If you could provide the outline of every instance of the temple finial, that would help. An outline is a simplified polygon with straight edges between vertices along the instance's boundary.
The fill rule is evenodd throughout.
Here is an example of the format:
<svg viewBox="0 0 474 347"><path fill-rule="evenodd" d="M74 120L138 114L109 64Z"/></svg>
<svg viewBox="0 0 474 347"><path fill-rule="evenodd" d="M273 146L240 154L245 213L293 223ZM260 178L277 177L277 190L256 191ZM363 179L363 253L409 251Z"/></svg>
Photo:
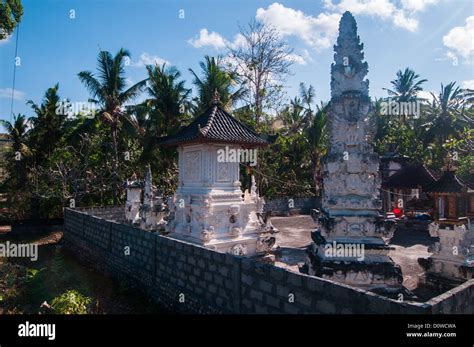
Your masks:
<svg viewBox="0 0 474 347"><path fill-rule="evenodd" d="M219 92L218 93L217 89L214 89L213 97L212 101L212 105L219 105L221 104Z"/></svg>

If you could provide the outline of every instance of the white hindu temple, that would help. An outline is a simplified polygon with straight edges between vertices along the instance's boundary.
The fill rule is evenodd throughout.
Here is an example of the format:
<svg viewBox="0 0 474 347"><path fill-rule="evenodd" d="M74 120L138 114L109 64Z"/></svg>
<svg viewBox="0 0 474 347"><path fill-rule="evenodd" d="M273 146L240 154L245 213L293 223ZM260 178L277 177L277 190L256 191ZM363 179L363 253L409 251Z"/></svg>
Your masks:
<svg viewBox="0 0 474 347"><path fill-rule="evenodd" d="M242 156L269 144L252 130L234 118L222 108L217 95L215 95L213 102L207 110L190 124L182 129L175 135L162 139L162 145L177 147L179 155L179 174L177 191L168 202L171 214L166 229L172 237L208 247L218 251L237 255L250 256L268 253L276 241L270 234L275 230L262 219L264 200L257 194L254 180L251 191L242 192L239 178Z"/></svg>

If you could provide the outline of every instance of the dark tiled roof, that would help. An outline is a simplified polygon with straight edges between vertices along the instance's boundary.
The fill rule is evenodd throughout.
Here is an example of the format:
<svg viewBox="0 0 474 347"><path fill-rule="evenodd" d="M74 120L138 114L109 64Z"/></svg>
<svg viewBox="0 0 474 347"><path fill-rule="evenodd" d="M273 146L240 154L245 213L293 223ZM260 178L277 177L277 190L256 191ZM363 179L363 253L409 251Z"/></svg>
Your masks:
<svg viewBox="0 0 474 347"><path fill-rule="evenodd" d="M460 179L456 176L454 171L445 171L439 180L431 184L426 187L425 192L438 193L459 193L467 187L466 183Z"/></svg>
<svg viewBox="0 0 474 347"><path fill-rule="evenodd" d="M434 183L436 180L432 173L422 164L409 164L391 176L382 184L384 188L402 188L415 189L421 187L423 188L430 184Z"/></svg>
<svg viewBox="0 0 474 347"><path fill-rule="evenodd" d="M187 126L181 129L177 134L163 138L158 142L165 146L175 146L186 143L220 143L237 144L245 146L266 146L268 142L255 133L255 132L237 120L232 116L221 108L218 103L213 103L211 107L207 109L204 113Z"/></svg>

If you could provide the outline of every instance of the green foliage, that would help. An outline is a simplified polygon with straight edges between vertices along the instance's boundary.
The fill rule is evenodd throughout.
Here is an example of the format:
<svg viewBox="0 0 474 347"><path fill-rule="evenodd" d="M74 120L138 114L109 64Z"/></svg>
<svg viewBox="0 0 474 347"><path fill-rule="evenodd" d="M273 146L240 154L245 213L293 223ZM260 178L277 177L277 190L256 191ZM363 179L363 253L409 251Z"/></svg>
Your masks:
<svg viewBox="0 0 474 347"><path fill-rule="evenodd" d="M0 3L0 40L6 39L14 30L19 23L23 14L23 7L20 0L2 0Z"/></svg>
<svg viewBox="0 0 474 347"><path fill-rule="evenodd" d="M85 314L89 313L92 300L90 297L86 297L76 290L68 290L59 296L53 299L51 305L55 312L59 314Z"/></svg>
<svg viewBox="0 0 474 347"><path fill-rule="evenodd" d="M262 113L257 121L254 104L244 102L248 88L235 74L224 67L223 58L206 56L201 63L199 73L192 72L196 96L192 99L191 92L177 69L165 65L146 66L147 78L131 87L127 87L124 67L125 61L131 54L122 48L114 57L107 51L99 51L96 74L86 70L79 73L79 77L99 110L94 114L82 113L69 117L56 111L61 100L58 83L47 90L40 104L28 101L35 115L27 120L26 116L17 115L12 123L2 121L11 142L10 150L5 154L7 178L2 187L8 192L11 218L16 219L26 218L34 213L45 218L61 217L64 207L74 200L76 206L102 206L123 202L124 194L121 183L133 174L144 177L146 166L150 163L156 187L166 195L173 194L177 184L177 153L175 149L159 146L158 139L174 134L208 107L217 90L221 103L240 121L262 134L275 134L276 139L268 148L260 149L256 168L242 166L241 178L243 189L250 189L251 175L255 175L260 193L266 197L322 194L322 164L328 149L329 126L326 103L315 104L316 93L313 87L301 83L299 94L271 113ZM447 154L457 152L460 176L468 176L472 168L473 138L473 91L461 89L453 82L441 87L440 93L432 101L417 99L425 80L408 68L399 71L388 92L390 99L399 102L420 102L421 108L417 117L384 113L384 105L389 99L375 100L371 119L374 131L372 141L378 153L397 152L436 170L442 170ZM143 92L145 99L136 105L131 102ZM17 153L21 154L22 160L13 160Z"/></svg>

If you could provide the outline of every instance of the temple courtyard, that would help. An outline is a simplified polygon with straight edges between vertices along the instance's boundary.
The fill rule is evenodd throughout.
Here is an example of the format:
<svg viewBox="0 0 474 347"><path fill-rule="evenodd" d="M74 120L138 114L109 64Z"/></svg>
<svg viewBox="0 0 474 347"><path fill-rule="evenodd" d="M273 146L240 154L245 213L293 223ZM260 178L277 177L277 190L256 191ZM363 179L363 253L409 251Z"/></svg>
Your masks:
<svg viewBox="0 0 474 347"><path fill-rule="evenodd" d="M397 228L389 244L393 249L388 253L396 264L400 265L403 275L403 284L405 288L415 292L417 296L424 299L428 297L433 297L439 293L429 290L420 284L420 278L423 278L424 270L419 264L417 258L427 258L433 254L428 251L429 246L439 240L430 236L428 230L424 230L405 228ZM272 217L272 224L281 231L276 236L277 243L280 247L280 251L276 255L275 265L295 272L299 272L298 266L303 264L307 260L306 249L311 243L311 231L317 227L310 215L294 215L286 217Z"/></svg>

